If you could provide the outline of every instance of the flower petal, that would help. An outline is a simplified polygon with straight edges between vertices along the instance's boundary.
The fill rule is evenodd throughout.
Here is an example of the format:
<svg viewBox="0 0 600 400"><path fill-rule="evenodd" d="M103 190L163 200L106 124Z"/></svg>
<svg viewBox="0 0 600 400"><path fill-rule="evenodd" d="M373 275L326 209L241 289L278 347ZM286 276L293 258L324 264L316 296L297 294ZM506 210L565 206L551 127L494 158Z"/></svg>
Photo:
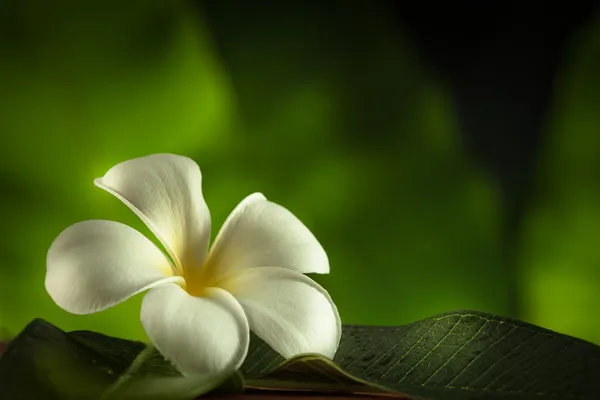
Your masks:
<svg viewBox="0 0 600 400"><path fill-rule="evenodd" d="M94 180L95 184L118 198L137 214L162 243L180 270L185 266L189 268L198 268L202 265L207 254L210 236L210 215L202 193L200 169L194 161L186 157L170 154L156 154L122 162L113 167L101 178Z"/></svg>
<svg viewBox="0 0 600 400"><path fill-rule="evenodd" d="M106 309L142 291L165 282L184 281L181 277L174 276L170 262L162 252L147 238L131 227L114 221L91 220L75 224L66 229L55 239L47 253L47 267L45 286L52 299L64 310L77 314L88 314Z"/></svg>
<svg viewBox="0 0 600 400"><path fill-rule="evenodd" d="M247 316L251 329L274 349L287 358L303 353L318 353L332 358L336 351L341 337L341 321L336 307L327 291L310 278L298 272L286 269L273 267L259 267L241 271L224 280L220 286L234 295L242 306Z"/></svg>
<svg viewBox="0 0 600 400"><path fill-rule="evenodd" d="M227 219L217 236L208 258L205 273L210 277L210 281L215 282L235 271L256 267L275 266L289 269L304 273L329 273L329 265L328 258L324 250L316 238L304 224L287 209L275 203L268 201L261 193L254 193L244 199L234 210Z"/></svg>
<svg viewBox="0 0 600 400"><path fill-rule="evenodd" d="M184 374L218 374L228 371L234 371L241 365L248 351L249 339L249 331L248 322L240 305L231 294L220 288L206 288L206 297L193 297L178 285L170 284L157 287L148 292L142 303L141 320L148 336L160 353L168 359Z"/></svg>

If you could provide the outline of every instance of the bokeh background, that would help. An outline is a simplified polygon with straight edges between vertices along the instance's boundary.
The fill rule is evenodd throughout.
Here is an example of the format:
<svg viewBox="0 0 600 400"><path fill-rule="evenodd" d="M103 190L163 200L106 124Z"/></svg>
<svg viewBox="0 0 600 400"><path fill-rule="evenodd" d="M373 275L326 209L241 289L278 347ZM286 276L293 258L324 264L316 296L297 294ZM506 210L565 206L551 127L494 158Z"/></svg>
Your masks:
<svg viewBox="0 0 600 400"><path fill-rule="evenodd" d="M600 343L600 10L593 1L550 4L460 1L440 5L423 2L379 1L177 1L167 0L86 2L62 0L5 0L0 9L0 328L14 336L34 317L42 317L66 330L90 329L125 338L145 339L138 317L141 295L100 314L74 317L58 308L44 291L45 254L52 241L63 229L78 221L97 218L119 220L150 234L125 206L91 183L119 161L158 152L171 152L191 156L202 167L204 192L217 228L241 199L255 190L290 209L316 234L330 256L332 274L316 278L330 291L346 323L389 325L406 323L445 311L468 308L509 316Z"/></svg>

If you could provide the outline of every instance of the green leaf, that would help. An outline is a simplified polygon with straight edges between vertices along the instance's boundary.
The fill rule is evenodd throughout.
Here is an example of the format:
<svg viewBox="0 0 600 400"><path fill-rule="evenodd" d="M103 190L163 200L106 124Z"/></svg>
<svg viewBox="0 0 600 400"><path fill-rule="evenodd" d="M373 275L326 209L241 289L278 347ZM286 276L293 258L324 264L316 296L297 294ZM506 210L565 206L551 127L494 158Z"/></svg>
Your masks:
<svg viewBox="0 0 600 400"><path fill-rule="evenodd" d="M183 376L169 363L165 359L153 346L147 345L136 357L127 370L116 379L102 394L101 399L106 400L135 399L179 399L183 400L191 399L208 392L224 384L230 378L230 374L224 374L218 377L196 376ZM243 390L243 381L240 375L236 373L232 376L231 381L239 391Z"/></svg>
<svg viewBox="0 0 600 400"><path fill-rule="evenodd" d="M500 399L596 399L600 390L600 347L585 341L544 329L524 322L473 311L458 311L439 315L400 327L382 327L345 325L340 346L333 361L314 354L306 354L285 360L254 334L249 352L239 374L224 379L219 389L227 393L240 393L243 388L257 390L283 390L382 394L387 392L413 399L437 400ZM114 338L93 332L81 331L66 333L42 320L35 320L12 342L0 363L0 396L4 400L41 398L46 399L191 399L215 386L220 382L206 382L200 377L185 379L155 350L142 343Z"/></svg>
<svg viewBox="0 0 600 400"><path fill-rule="evenodd" d="M378 393L383 387L392 392L425 399L552 399L597 399L600 392L600 347L585 341L564 335L523 322L474 311L461 311L442 314L400 327L382 327L345 325L340 346L332 363L322 357L304 355L284 362L280 356L255 337L248 357L242 368L248 387L283 389L311 387L322 390L339 390Z"/></svg>
<svg viewBox="0 0 600 400"><path fill-rule="evenodd" d="M262 376L246 381L246 388L264 390L292 390L330 392L359 393L383 394L393 392L389 389L370 382L364 381L356 376L347 373L335 364L332 360L317 354L303 354L285 361L274 370Z"/></svg>
<svg viewBox="0 0 600 400"><path fill-rule="evenodd" d="M221 391L240 392L244 384L239 375L220 377L218 381L208 381L202 377L184 377L152 347L140 342L120 339L88 331L78 331L67 333L41 319L35 319L13 341L0 361L0 387L2 400L27 400L36 398L64 400L99 399L105 400L142 399L191 399L219 386Z"/></svg>

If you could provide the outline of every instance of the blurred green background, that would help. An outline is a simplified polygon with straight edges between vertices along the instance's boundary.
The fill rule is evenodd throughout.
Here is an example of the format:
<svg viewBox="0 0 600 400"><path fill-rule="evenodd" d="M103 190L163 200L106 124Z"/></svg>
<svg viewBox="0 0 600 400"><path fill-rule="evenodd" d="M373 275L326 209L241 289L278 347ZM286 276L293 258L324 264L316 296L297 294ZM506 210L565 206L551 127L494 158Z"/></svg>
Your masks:
<svg viewBox="0 0 600 400"><path fill-rule="evenodd" d="M515 317L600 344L600 325L597 308L600 301L600 135L600 16L596 13L569 36L552 79L552 93L538 127L543 137L529 172L517 170L514 176L529 175L526 201L519 203L518 224L508 224L510 188L480 161L486 157L465 144L464 105L452 80L423 54L410 24L400 24L386 3L329 1L319 5L302 4L247 6L238 1L195 3L162 0L125 2L27 1L3 1L0 19L0 223L0 325L14 335L35 317L42 317L66 330L88 329L126 338L145 338L138 316L142 295L102 313L88 316L72 316L56 306L44 290L45 254L60 231L80 220L101 218L121 221L149 233L125 206L91 183L119 161L158 152L180 153L196 159L204 174L204 193L211 210L215 230L243 197L256 190L293 211L316 235L329 254L332 274L316 278L331 292L345 323L402 324L445 311L468 308ZM511 132L520 122L499 110L484 124ZM508 81L502 85L518 88L521 83Z"/></svg>

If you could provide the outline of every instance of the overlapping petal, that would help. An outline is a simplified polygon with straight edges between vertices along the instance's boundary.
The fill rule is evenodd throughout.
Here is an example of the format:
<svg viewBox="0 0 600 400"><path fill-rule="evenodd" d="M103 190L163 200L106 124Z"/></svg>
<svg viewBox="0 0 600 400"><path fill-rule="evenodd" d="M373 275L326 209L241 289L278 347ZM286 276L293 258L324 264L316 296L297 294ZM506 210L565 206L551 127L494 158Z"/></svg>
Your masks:
<svg viewBox="0 0 600 400"><path fill-rule="evenodd" d="M255 193L245 198L228 217L209 254L210 215L202 193L200 169L194 161L186 157L168 154L157 154L123 162L113 167L101 178L95 180L96 185L117 197L136 213L163 244L174 264L148 239L131 227L112 221L86 221L73 225L60 234L49 250L47 260L46 289L57 304L69 312L80 314L91 313L108 308L144 290L150 289L142 301L141 320L146 332L156 348L186 376L204 377L213 384L240 366L247 354L250 328L286 358L305 353L319 353L332 358L341 338L341 321L336 307L326 290L302 273L329 273L329 263L325 251L309 229L287 209L266 199L261 193Z"/></svg>
<svg viewBox="0 0 600 400"><path fill-rule="evenodd" d="M157 349L183 373L192 375L205 374L209 376L235 370L241 365L248 351L249 339L249 326L241 306L229 292L219 288L208 288L205 297L192 297L178 285L168 284L154 288L147 293L142 303L141 320L147 334Z"/></svg>
<svg viewBox="0 0 600 400"><path fill-rule="evenodd" d="M167 258L150 240L134 229L118 222L99 220L89 220L72 225L61 233L52 244L47 254L47 271L45 281L46 289L55 302L64 309L74 314L89 314L106 309L142 291L165 282L182 281L181 277L174 276L171 264Z"/></svg>
<svg viewBox="0 0 600 400"><path fill-rule="evenodd" d="M287 209L275 203L268 201L261 193L254 193L242 200L230 215L219 232L211 250L207 262L205 276L210 282L216 282L234 272L256 267L273 266L284 268L304 273L329 273L329 264L327 256L320 243L305 225Z"/></svg>
<svg viewBox="0 0 600 400"><path fill-rule="evenodd" d="M287 358L301 353L319 353L332 358L336 351L341 337L341 321L336 307L327 291L310 278L296 271L274 267L258 267L240 271L221 282L220 287L232 293L242 306L249 321L250 328L274 349Z"/></svg>
<svg viewBox="0 0 600 400"><path fill-rule="evenodd" d="M114 195L135 212L158 238L174 260L178 268L199 268L203 263L207 254L210 236L210 214L202 193L202 177L198 165L192 160L186 157L169 154L156 154L122 162L113 167L101 178L95 180L96 185Z"/></svg>

